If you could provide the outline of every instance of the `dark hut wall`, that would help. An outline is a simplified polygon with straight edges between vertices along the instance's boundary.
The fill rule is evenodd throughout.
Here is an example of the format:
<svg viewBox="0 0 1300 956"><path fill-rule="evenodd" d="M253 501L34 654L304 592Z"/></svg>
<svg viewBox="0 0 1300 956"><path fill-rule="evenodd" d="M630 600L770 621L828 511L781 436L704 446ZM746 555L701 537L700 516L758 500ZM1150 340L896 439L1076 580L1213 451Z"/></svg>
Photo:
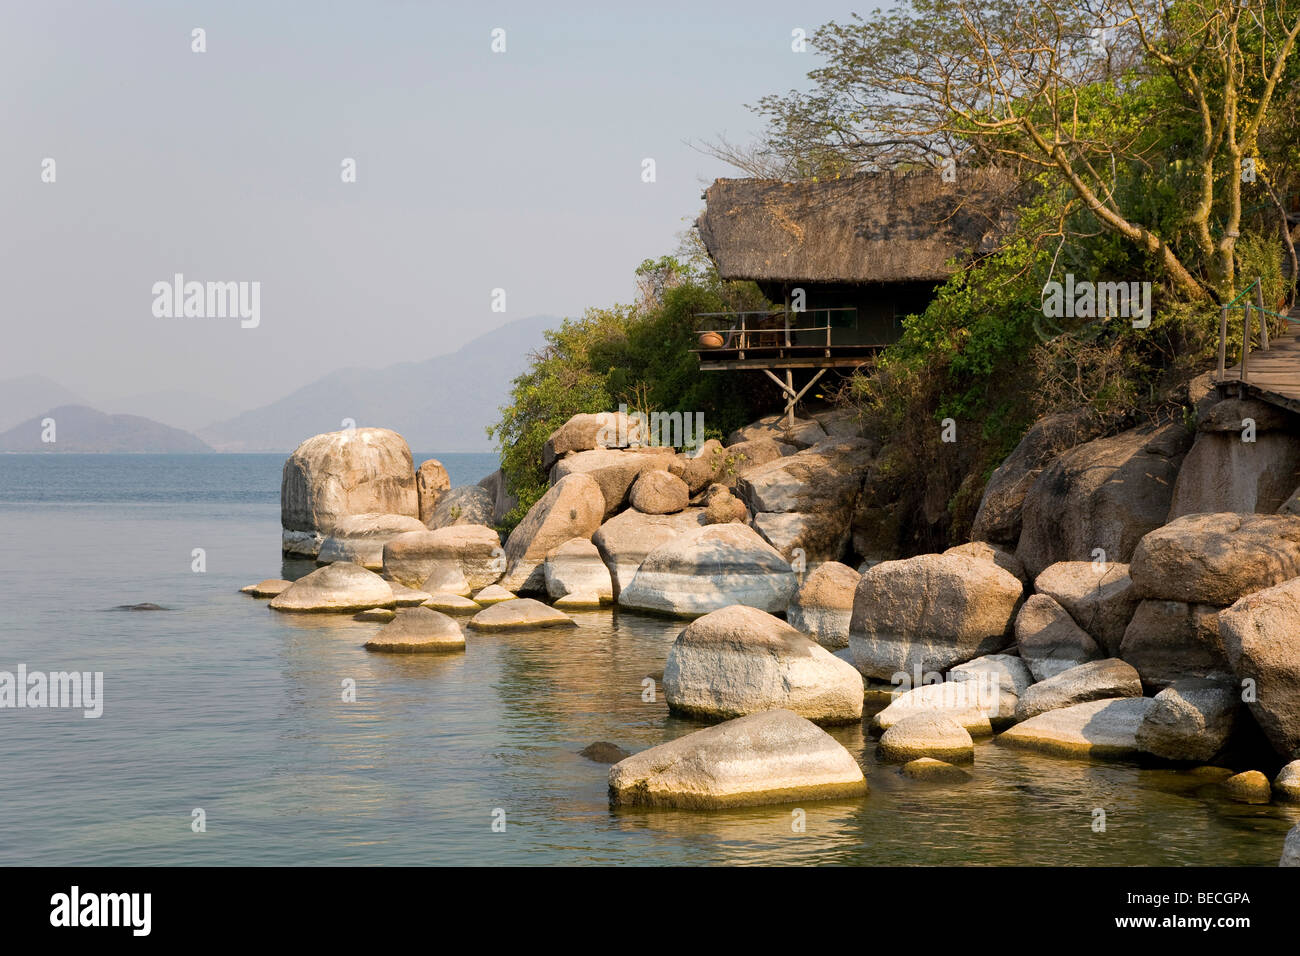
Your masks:
<svg viewBox="0 0 1300 956"><path fill-rule="evenodd" d="M923 312L933 297L938 283L931 281L909 282L853 283L805 283L791 284L760 282L759 286L764 295L775 303L783 303L787 293L801 287L805 293L805 312L791 314L791 326L818 327L831 324L831 346L889 345L902 336L902 319L909 314ZM791 344L798 346L825 346L825 332L794 331ZM853 314L834 311L824 312L818 311L847 309L855 310Z"/></svg>

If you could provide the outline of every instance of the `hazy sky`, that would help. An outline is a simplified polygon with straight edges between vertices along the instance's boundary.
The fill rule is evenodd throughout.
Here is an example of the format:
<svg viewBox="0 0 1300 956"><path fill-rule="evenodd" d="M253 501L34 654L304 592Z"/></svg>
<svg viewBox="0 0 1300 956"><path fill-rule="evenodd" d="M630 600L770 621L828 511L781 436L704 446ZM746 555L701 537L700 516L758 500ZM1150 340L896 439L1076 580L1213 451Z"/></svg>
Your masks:
<svg viewBox="0 0 1300 956"><path fill-rule="evenodd" d="M253 408L340 366L376 367L444 352L505 321L534 314L568 315L633 297L632 271L642 259L666 253L701 206L701 188L715 177L741 174L685 145L721 134L742 142L761 125L743 104L805 83L816 54L791 52L791 31L847 17L854 6L821 1L456 4L424 2L81 2L6 0L0 6L0 94L4 127L0 163L0 284L5 292L0 378L33 372L46 374L92 399L180 387ZM188 280L261 282L260 326L244 330L234 318L156 318L152 285L179 272ZM505 288L507 312L491 312L492 289ZM357 183L340 181L345 157L357 162ZM190 51L194 27L206 30L206 53ZM645 157L656 160L657 182L640 181ZM506 53L490 51L495 27L506 30ZM45 158L55 159L56 182L41 182Z"/></svg>

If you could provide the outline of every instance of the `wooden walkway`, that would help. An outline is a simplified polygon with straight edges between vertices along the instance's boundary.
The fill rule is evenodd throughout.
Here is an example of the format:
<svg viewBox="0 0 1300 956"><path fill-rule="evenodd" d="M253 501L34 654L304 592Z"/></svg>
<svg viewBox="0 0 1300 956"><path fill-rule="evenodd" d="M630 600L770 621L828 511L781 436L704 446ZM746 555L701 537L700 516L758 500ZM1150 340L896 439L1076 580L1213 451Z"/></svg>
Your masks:
<svg viewBox="0 0 1300 956"><path fill-rule="evenodd" d="M1263 350L1252 347L1247 357L1245 383L1242 382L1242 367L1240 363L1225 370L1222 376L1215 374L1215 381L1223 390L1240 392L1295 412L1300 412L1300 336L1291 331L1272 341L1269 349ZM1300 320L1300 306L1288 313L1291 318ZM1237 332L1242 327L1238 323Z"/></svg>

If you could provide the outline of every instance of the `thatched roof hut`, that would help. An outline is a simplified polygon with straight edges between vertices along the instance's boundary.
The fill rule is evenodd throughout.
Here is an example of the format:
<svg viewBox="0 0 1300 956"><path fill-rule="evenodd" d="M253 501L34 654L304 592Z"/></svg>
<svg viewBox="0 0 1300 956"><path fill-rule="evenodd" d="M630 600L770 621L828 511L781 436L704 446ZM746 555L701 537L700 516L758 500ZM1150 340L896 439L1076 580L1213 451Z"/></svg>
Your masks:
<svg viewBox="0 0 1300 956"><path fill-rule="evenodd" d="M1005 227L1009 194L1019 185L1012 173L994 170L959 170L956 182L945 182L938 171L871 173L830 180L792 182L752 179L719 179L703 194L708 207L697 223L702 238L723 279L747 279L763 283L888 283L944 280L953 270L951 260L964 261L973 253L991 251Z"/></svg>

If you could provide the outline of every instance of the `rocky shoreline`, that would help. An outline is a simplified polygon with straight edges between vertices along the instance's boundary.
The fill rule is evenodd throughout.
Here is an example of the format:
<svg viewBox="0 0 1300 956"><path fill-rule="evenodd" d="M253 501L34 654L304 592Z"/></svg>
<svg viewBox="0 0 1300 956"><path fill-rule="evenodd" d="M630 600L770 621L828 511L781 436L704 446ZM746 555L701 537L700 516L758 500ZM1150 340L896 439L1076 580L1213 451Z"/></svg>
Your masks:
<svg viewBox="0 0 1300 956"><path fill-rule="evenodd" d="M667 655L661 687L672 712L715 725L616 762L609 773L612 806L703 808L860 797L868 791L860 766L821 726L868 721L880 736L878 756L912 778L961 784L979 738L1058 757L1157 761L1221 782L1224 796L1247 803L1300 802L1300 487L1300 419L1264 403L1202 390L1188 419L1100 436L1072 416L1052 416L1035 426L987 483L970 543L911 557L869 553L867 487L879 449L842 409L795 422L770 417L690 453L640 444L635 418L579 414L552 434L544 450L552 486L504 540L494 527L513 506L500 471L476 485L453 488L436 460L415 466L405 440L389 429L357 428L308 438L285 462L281 492L284 553L322 565L294 582L271 579L244 590L285 613L348 613L382 625L365 646L375 653L455 653L477 632L574 626L570 611L611 607L681 618L686 622ZM1288 837L1283 862L1300 863L1299 826Z"/></svg>

